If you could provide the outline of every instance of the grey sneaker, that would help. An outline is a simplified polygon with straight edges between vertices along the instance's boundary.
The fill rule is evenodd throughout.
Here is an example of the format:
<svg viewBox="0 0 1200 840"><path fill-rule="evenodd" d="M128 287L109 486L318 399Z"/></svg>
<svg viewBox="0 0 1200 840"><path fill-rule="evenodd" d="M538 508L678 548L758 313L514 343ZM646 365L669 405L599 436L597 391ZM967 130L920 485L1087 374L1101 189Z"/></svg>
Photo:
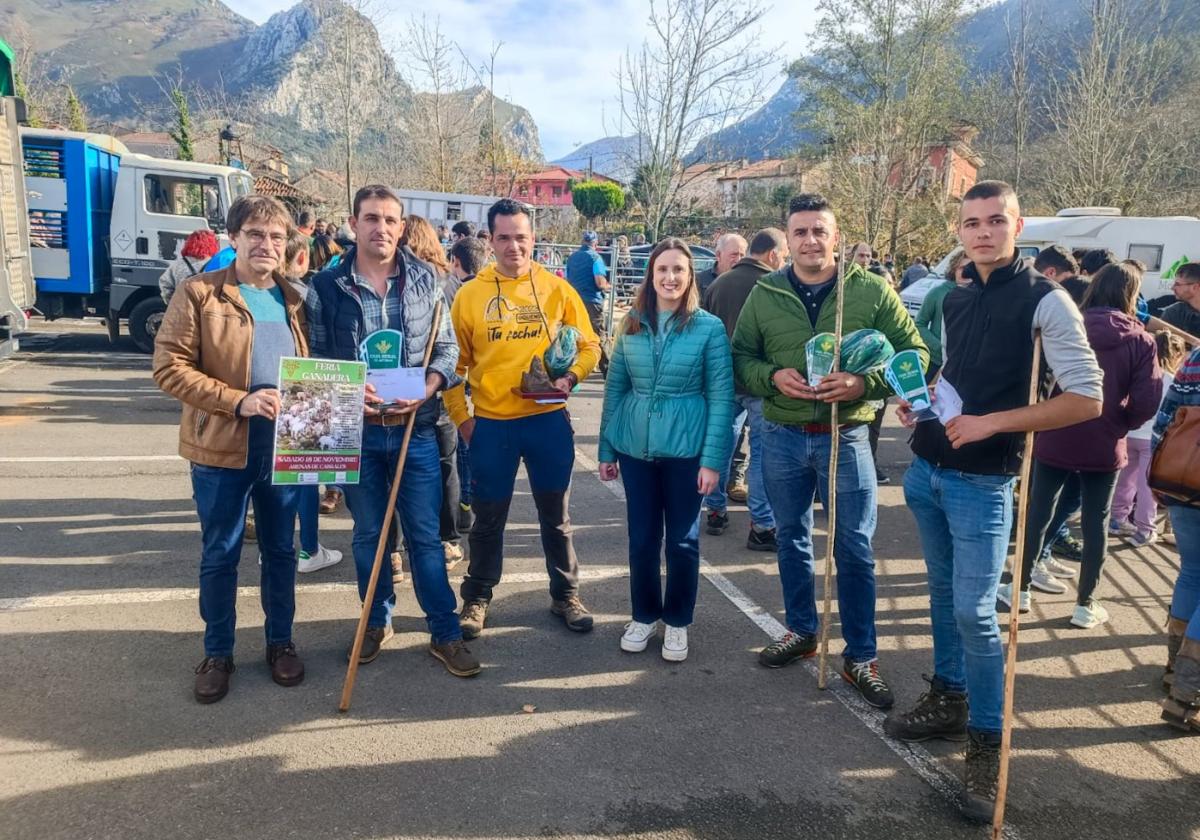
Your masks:
<svg viewBox="0 0 1200 840"><path fill-rule="evenodd" d="M1052 594L1064 594L1068 589L1067 585L1058 580L1040 560L1034 566L1031 576L1031 587L1040 591Z"/></svg>
<svg viewBox="0 0 1200 840"><path fill-rule="evenodd" d="M593 627L593 617L582 603L578 595L573 594L562 600L552 600L551 612L562 618L568 629L577 632L589 632Z"/></svg>
<svg viewBox="0 0 1200 840"><path fill-rule="evenodd" d="M1062 578L1071 579L1077 577L1077 571L1052 555L1041 562L1048 573L1057 578Z"/></svg>
<svg viewBox="0 0 1200 840"><path fill-rule="evenodd" d="M483 630L489 605L488 601L474 600L465 603L460 613L460 626L465 640L471 640L477 638Z"/></svg>
<svg viewBox="0 0 1200 840"><path fill-rule="evenodd" d="M449 673L461 677L471 677L477 675L481 669L480 661L469 650L462 639L440 644L431 641L429 648L430 654L442 662Z"/></svg>
<svg viewBox="0 0 1200 840"><path fill-rule="evenodd" d="M998 787L1000 756L1000 735L970 732L968 736L965 767L965 789L961 805L964 816L975 821L986 823L992 822Z"/></svg>

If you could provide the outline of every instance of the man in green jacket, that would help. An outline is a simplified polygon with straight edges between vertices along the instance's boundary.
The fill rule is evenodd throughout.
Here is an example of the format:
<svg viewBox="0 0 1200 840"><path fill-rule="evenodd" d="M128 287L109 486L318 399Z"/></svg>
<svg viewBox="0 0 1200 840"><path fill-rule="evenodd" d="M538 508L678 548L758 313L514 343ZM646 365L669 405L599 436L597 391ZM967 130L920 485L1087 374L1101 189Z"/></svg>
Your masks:
<svg viewBox="0 0 1200 840"><path fill-rule="evenodd" d="M877 669L875 622L875 574L871 542L876 525L876 477L866 429L876 411L870 404L892 394L881 372L862 376L844 372L825 377L815 389L808 383L805 344L814 335L835 330L838 226L830 204L820 195L803 193L790 201L786 232L793 265L764 276L751 293L739 317L732 342L736 384L764 401L763 469L767 494L777 522L778 558L788 632L759 653L760 663L773 669L816 654L818 619L815 597L812 532L814 495L828 499L831 403L839 402L840 439L836 486L838 506L835 540L839 610L845 643L843 676L876 708L890 708L893 695ZM885 334L895 350L916 349L927 367L929 355L899 297L883 279L849 263L844 275L843 332L872 328Z"/></svg>

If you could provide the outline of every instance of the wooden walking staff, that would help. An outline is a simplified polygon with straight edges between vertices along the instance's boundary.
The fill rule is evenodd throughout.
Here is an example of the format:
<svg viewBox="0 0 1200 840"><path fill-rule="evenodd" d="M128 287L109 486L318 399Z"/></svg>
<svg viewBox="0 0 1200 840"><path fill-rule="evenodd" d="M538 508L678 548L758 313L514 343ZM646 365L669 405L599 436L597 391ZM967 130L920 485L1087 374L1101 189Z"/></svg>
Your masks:
<svg viewBox="0 0 1200 840"><path fill-rule="evenodd" d="M831 415L830 420L831 435L826 503L827 517L827 535L824 572L823 607L820 631L818 689L825 690L827 682L826 667L828 652L835 537L836 531L837 469L839 456L838 401L830 402ZM840 371L843 324L843 308L846 250L839 244L837 275L834 293L835 301L834 358L830 376Z"/></svg>
<svg viewBox="0 0 1200 840"><path fill-rule="evenodd" d="M376 552L356 630L348 667L338 709L343 713L349 710L358 668L360 655L383 559L387 547L389 524L394 512L414 425L415 410L406 424L395 472L391 485L388 501L380 531ZM427 369L440 328L443 305L443 298L439 295L434 307L429 340L425 349L422 367Z"/></svg>
<svg viewBox="0 0 1200 840"><path fill-rule="evenodd" d="M1011 741L1018 639L1020 589L1025 563L1029 560L1025 556L1025 545L1033 454L1034 431L1026 431L1019 482L1016 550L1012 572L1012 589L1004 686L1002 732L997 793L993 815L992 840L1001 840L1006 799ZM1041 337L1039 332L1035 337L1029 389L1029 405L1037 404L1041 356Z"/></svg>

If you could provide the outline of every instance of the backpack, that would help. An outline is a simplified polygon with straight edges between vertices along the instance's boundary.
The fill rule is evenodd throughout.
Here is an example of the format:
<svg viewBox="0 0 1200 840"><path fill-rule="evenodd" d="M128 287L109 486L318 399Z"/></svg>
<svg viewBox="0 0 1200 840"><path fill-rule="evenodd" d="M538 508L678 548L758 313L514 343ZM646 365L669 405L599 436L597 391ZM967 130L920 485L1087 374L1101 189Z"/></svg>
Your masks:
<svg viewBox="0 0 1200 840"><path fill-rule="evenodd" d="M1166 501L1200 507L1200 406L1179 406L1153 455L1149 475L1149 484L1152 490Z"/></svg>

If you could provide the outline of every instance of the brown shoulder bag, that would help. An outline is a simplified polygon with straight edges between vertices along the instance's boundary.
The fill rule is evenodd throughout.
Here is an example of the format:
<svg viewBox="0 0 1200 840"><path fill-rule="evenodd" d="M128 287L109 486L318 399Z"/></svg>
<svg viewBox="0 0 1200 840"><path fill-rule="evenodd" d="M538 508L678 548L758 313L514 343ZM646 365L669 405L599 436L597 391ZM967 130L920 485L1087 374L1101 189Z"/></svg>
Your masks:
<svg viewBox="0 0 1200 840"><path fill-rule="evenodd" d="M1149 475L1149 485L1156 494L1169 500L1193 506L1200 506L1200 406L1179 406L1153 455Z"/></svg>

